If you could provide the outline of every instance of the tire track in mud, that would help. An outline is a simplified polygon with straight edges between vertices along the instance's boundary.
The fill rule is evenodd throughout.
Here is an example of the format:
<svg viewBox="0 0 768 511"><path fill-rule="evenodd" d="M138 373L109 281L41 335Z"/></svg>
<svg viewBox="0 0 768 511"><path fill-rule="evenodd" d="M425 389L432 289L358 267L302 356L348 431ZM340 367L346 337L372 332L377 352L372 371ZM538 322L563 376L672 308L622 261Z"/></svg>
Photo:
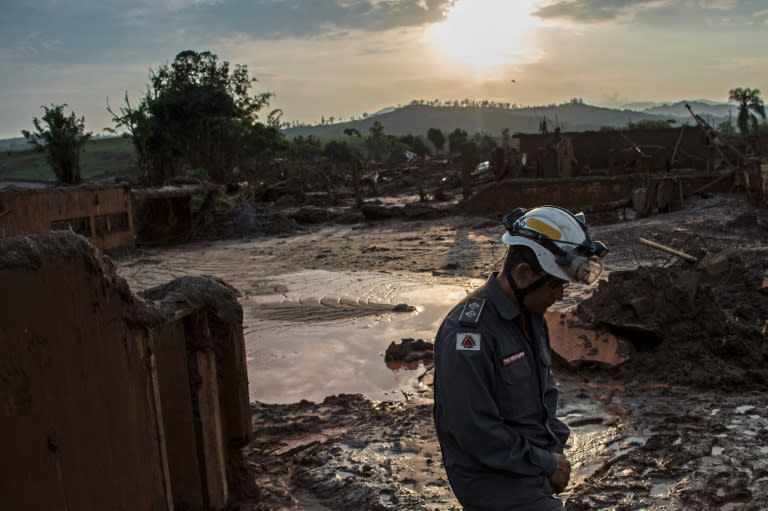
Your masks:
<svg viewBox="0 0 768 511"><path fill-rule="evenodd" d="M428 274L402 274L356 271L338 272L319 269L286 270L290 262L275 260L269 252L285 240L274 239L245 243L235 240L208 245L192 245L174 249L146 251L118 262L119 270L135 291L166 283L179 276L205 274L221 278L240 291L251 400L272 402L292 402L304 399L315 400L340 393L364 393L374 399L386 399L390 395L401 397L400 388L410 389L417 371L400 373L387 367L382 356L388 345L405 337L423 337L431 340L437 327L434 323L455 302L461 287L444 285L444 279Z"/></svg>
<svg viewBox="0 0 768 511"><path fill-rule="evenodd" d="M414 308L405 304L400 297L401 293L417 287L417 283L396 279L391 276L369 273L335 273L318 270L309 270L279 276L280 285L286 290L279 294L256 294L246 291L242 300L244 311L244 330L249 334L264 330L304 323L342 325L355 322L363 316L382 315L394 312L413 312ZM269 281L270 285L274 285L274 281Z"/></svg>
<svg viewBox="0 0 768 511"><path fill-rule="evenodd" d="M280 239L245 241L240 240L188 245L181 248L140 250L132 257L116 260L118 271L136 292L166 283L178 277L190 275L211 275L221 278L241 292L240 300L244 313L244 333L248 335L268 328L285 327L297 323L340 324L353 322L364 316L379 316L394 312L410 312L414 309L406 306L400 297L402 293L436 281L430 274L410 274L405 277L386 273L364 272L331 272L324 270L294 270L297 266L289 262L292 251L280 246L302 244ZM274 252L285 252L287 257L276 256Z"/></svg>

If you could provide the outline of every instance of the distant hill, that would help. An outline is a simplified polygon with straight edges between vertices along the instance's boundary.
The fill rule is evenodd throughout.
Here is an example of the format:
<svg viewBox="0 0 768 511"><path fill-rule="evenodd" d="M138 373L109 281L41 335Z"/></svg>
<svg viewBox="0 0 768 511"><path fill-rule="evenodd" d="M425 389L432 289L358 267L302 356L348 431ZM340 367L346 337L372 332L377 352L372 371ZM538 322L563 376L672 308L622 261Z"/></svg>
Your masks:
<svg viewBox="0 0 768 511"><path fill-rule="evenodd" d="M691 116L690 112L685 108L685 103L689 104L694 113L705 118L710 117L719 123L729 119L729 114L734 120L738 113L738 106L726 103L716 103L704 100L688 101L683 100L672 104L663 104L650 107L643 109L642 112L655 115L669 116L670 118L689 120Z"/></svg>
<svg viewBox="0 0 768 511"><path fill-rule="evenodd" d="M114 137L95 137L86 143L85 149L81 156L81 170L83 179L98 177L132 174L136 172L136 156L134 147L130 138ZM46 161L43 153L32 150L22 137L22 146L20 150L12 149L10 142L20 139L10 139L0 140L0 146L4 148L0 152L0 180L42 180L55 181L55 176Z"/></svg>
<svg viewBox="0 0 768 511"><path fill-rule="evenodd" d="M21 137L17 137L13 138L5 139L0 140L0 151L23 151L32 149L32 146L27 143L25 138Z"/></svg>
<svg viewBox="0 0 768 511"><path fill-rule="evenodd" d="M459 107L416 105L410 105L372 115L364 119L332 124L284 129L285 134L289 136L305 135L328 136L343 135L345 129L352 128L356 129L364 135L375 121L381 122L386 134L399 135L409 134L425 135L430 128L438 128L445 132L450 132L459 127L469 133L485 132L498 137L505 128L509 128L510 133L537 133L541 121L545 119L550 129L560 126L563 131L580 131L597 130L603 127L623 127L629 123L644 120L667 120L668 116L630 110L611 109L574 102L560 105L521 108Z"/></svg>
<svg viewBox="0 0 768 511"><path fill-rule="evenodd" d="M622 109L626 109L638 111L642 111L648 108L659 106L663 105L665 103L655 102L651 102L645 101L647 102L633 102L621 105L617 108Z"/></svg>

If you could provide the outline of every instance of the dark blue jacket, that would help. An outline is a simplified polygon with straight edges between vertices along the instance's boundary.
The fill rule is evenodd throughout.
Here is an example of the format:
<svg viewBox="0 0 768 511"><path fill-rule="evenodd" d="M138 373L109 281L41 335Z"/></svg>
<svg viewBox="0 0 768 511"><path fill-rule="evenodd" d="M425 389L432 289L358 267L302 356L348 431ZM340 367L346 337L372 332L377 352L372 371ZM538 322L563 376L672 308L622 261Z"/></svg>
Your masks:
<svg viewBox="0 0 768 511"><path fill-rule="evenodd" d="M501 288L493 273L484 285L453 309L444 320L437 333L435 347L434 419L448 477L455 494L464 507L474 510L505 510L550 511L559 507L559 501L551 495L548 477L554 472L555 464L551 452L562 452L570 433L569 428L556 417L558 394L552 374L548 329L542 315L527 315L529 340L524 333L521 312Z"/></svg>

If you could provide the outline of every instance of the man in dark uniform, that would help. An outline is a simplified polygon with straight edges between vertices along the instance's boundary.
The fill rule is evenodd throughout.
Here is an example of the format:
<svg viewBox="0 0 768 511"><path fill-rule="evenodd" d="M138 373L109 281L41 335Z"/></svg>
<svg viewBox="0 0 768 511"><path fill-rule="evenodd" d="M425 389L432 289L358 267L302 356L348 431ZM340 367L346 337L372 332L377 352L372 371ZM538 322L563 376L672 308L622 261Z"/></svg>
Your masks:
<svg viewBox="0 0 768 511"><path fill-rule="evenodd" d="M449 481L458 500L467 511L553 511L562 509L562 502L554 496L566 488L570 475L570 464L563 452L571 430L556 417L558 393L552 373L548 332L543 313L563 295L563 288L568 282L594 284L604 270L600 259L608 252L604 244L590 240L584 218L557 207L545 206L527 211L519 207L502 220L507 230L501 240L509 247L502 272L491 274L486 283L454 308L440 325L435 344L435 391L434 420Z"/></svg>

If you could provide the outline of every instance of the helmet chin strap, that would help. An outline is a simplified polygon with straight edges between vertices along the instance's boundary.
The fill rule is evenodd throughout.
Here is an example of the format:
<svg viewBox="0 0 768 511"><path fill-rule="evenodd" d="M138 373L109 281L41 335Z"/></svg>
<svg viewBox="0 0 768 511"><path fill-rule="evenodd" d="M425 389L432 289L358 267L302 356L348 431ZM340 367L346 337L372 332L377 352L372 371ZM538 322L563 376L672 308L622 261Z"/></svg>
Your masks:
<svg viewBox="0 0 768 511"><path fill-rule="evenodd" d="M542 286L547 282L549 276L544 275L524 288L520 288L516 283L512 275L512 270L510 267L506 267L504 273L509 285L513 291L518 304L521 310L527 310L524 300L526 296Z"/></svg>

